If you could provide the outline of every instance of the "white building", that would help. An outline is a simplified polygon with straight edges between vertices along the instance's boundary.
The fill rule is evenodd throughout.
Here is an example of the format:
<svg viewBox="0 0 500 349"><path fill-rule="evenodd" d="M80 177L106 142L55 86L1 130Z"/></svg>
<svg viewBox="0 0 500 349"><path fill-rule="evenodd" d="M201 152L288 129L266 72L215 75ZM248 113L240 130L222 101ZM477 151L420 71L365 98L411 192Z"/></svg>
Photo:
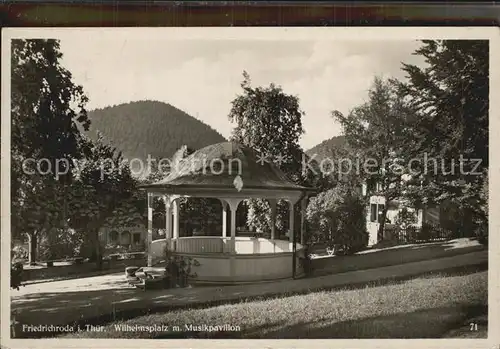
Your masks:
<svg viewBox="0 0 500 349"><path fill-rule="evenodd" d="M362 186L362 194L365 196L369 195L369 200L366 219L367 223L367 231L369 235L368 245L371 246L379 243L377 234L382 220L382 215L386 205L389 204L386 217L385 225L395 224L402 209L405 208L410 212L416 212L416 221L413 225L419 229L426 222L433 224L440 224L440 207L426 207L419 209L413 208L401 201L395 200L387 203L385 197L380 195L370 195L370 193L376 192L381 190L380 184L377 182L377 188L370 190L365 182ZM390 239L387 229L384 229L384 239Z"/></svg>
<svg viewBox="0 0 500 349"><path fill-rule="evenodd" d="M100 234L100 238L102 242L106 245L113 245L117 246L130 247L139 246L144 243L147 237L147 231L146 227L142 224L132 226L114 227L106 227L101 229Z"/></svg>

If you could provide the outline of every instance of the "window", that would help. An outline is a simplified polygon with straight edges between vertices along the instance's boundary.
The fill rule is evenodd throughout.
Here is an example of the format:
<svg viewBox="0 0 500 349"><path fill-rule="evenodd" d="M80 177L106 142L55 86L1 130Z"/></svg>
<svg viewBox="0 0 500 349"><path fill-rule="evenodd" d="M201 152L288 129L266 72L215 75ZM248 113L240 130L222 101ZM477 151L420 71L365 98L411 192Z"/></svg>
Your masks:
<svg viewBox="0 0 500 349"><path fill-rule="evenodd" d="M141 240L141 234L139 233L135 233L133 236L133 243L135 244L139 244Z"/></svg>
<svg viewBox="0 0 500 349"><path fill-rule="evenodd" d="M385 205L383 204L371 204L370 207L371 210L370 215L370 222L375 223L380 223L382 220L382 216Z"/></svg>
<svg viewBox="0 0 500 349"><path fill-rule="evenodd" d="M118 239L118 232L113 230L109 234L109 242L112 243L116 243Z"/></svg>
<svg viewBox="0 0 500 349"><path fill-rule="evenodd" d="M381 205L378 205L378 222L381 223L382 221L383 212L385 207L383 204L379 204Z"/></svg>
<svg viewBox="0 0 500 349"><path fill-rule="evenodd" d="M120 244L123 245L129 245L130 243L131 238L130 233L129 231L123 231L121 235Z"/></svg>
<svg viewBox="0 0 500 349"><path fill-rule="evenodd" d="M370 222L377 222L377 204L371 204L371 209Z"/></svg>

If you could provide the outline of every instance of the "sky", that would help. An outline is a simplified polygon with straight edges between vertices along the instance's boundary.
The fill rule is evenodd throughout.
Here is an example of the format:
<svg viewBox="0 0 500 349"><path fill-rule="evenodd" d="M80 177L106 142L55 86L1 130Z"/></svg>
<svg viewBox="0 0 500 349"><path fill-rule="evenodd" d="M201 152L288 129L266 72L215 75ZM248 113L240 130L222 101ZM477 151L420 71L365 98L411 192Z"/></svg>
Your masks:
<svg viewBox="0 0 500 349"><path fill-rule="evenodd" d="M328 40L305 39L269 40L253 39L249 36L237 40L196 37L192 39L174 40L162 35L127 36L101 35L74 32L59 36L63 55L62 64L71 71L75 82L82 85L89 99L88 110L132 101L149 99L167 102L208 124L225 136L229 137L232 127L227 116L231 106L231 102L241 91L242 72L247 70L254 86L268 86L271 82L281 86L286 93L298 96L301 108L304 112L303 123L306 132L301 139L302 148L308 149L326 139L341 134L341 128L330 116L333 109L346 113L364 101L375 76L404 78L400 62L421 64L421 58L412 54L419 45L417 40Z"/></svg>

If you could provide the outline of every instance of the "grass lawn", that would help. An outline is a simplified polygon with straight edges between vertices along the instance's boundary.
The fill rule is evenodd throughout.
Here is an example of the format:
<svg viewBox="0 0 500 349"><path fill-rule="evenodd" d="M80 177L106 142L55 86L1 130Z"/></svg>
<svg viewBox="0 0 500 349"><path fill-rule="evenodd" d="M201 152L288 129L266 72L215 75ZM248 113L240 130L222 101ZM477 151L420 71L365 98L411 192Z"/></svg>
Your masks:
<svg viewBox="0 0 500 349"><path fill-rule="evenodd" d="M307 294L231 304L199 309L188 309L138 317L125 321L118 321L104 326L102 331L84 331L64 336L82 338L289 338L417 338L464 337L485 338L487 331L487 270L478 273L455 275L437 274L425 276L402 282L393 282L385 285L375 284L364 288L317 292ZM122 331L117 328L124 325L155 326L178 326L180 331L163 331L150 332L143 330ZM185 324L196 326L220 326L229 325L238 327L236 331L220 331L186 330ZM478 324L478 332L470 332L470 321Z"/></svg>
<svg viewBox="0 0 500 349"><path fill-rule="evenodd" d="M427 260L435 259L484 250L488 249L476 240L467 238L463 238L446 241L400 245L382 248L372 248L359 252L355 255L341 256L321 256L312 260L315 275L324 275L375 268Z"/></svg>

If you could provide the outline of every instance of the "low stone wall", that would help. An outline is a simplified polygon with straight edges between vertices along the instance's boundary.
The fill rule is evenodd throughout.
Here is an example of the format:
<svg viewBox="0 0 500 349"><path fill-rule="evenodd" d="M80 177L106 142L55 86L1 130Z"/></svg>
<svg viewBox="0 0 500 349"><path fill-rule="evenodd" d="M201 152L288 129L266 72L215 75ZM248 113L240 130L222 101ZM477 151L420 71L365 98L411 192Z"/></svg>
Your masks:
<svg viewBox="0 0 500 349"><path fill-rule="evenodd" d="M85 274L93 273L97 270L95 262L86 262L81 264L61 265L60 266L56 265L51 267L47 267L28 269L23 270L23 281L43 280L62 277L66 277L74 275L80 275L85 276ZM145 258L139 259L104 260L103 263L103 271L123 271L128 266L144 266L147 264Z"/></svg>

